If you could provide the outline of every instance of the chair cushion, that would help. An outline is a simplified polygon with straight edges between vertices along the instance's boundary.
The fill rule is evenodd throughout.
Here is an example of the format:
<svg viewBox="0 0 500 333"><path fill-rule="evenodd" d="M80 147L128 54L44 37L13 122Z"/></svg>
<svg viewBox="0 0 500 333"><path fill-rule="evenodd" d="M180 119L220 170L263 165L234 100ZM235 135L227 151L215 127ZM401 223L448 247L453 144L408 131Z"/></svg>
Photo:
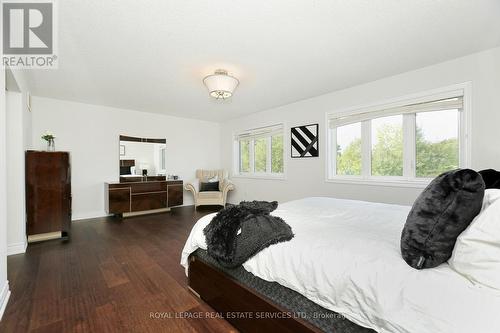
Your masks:
<svg viewBox="0 0 500 333"><path fill-rule="evenodd" d="M468 226L481 209L485 187L482 177L475 171L468 169L459 169L443 173L432 181L420 195L415 202L409 214L402 233L401 242L401 251L403 259L412 267L418 269L435 267L447 261L451 256L457 238Z"/></svg>
<svg viewBox="0 0 500 333"><path fill-rule="evenodd" d="M199 192L198 194L198 198L203 199L218 199L222 198L222 192L218 191L205 191L203 192Z"/></svg>
<svg viewBox="0 0 500 333"><path fill-rule="evenodd" d="M197 170L196 171L196 178L201 182L206 182L207 179L213 179L215 176L219 182L219 189L217 190L222 190L221 186L228 177L228 173L226 170L222 169L210 170L203 169L199 169Z"/></svg>

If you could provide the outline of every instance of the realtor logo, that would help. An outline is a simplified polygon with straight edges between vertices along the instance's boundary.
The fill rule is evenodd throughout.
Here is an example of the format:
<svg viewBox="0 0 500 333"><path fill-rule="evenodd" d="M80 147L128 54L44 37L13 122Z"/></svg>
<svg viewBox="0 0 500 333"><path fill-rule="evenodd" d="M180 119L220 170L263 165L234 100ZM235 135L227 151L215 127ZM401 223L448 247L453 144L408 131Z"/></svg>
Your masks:
<svg viewBox="0 0 500 333"><path fill-rule="evenodd" d="M56 68L57 60L55 53L55 4L53 0L35 1L37 0L25 1L6 0L8 1L2 1L3 11L3 52L2 65L14 68Z"/></svg>

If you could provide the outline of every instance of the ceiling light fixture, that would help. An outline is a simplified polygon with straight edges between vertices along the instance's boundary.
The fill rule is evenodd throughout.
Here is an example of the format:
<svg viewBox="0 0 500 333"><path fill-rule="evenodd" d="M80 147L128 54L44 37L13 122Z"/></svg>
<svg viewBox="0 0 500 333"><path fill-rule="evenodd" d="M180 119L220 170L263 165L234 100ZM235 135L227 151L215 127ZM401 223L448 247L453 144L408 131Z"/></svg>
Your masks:
<svg viewBox="0 0 500 333"><path fill-rule="evenodd" d="M223 69L218 69L212 74L205 77L203 81L209 92L210 96L211 96L217 99L226 99L232 96L235 89L239 84L239 80L232 76L228 75L227 71Z"/></svg>

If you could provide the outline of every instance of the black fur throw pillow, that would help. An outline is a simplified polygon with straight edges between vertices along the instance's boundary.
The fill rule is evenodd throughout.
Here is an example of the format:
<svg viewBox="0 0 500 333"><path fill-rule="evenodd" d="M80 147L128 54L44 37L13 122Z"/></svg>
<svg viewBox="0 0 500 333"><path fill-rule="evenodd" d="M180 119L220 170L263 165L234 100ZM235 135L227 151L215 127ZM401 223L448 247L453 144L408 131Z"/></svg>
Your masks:
<svg viewBox="0 0 500 333"><path fill-rule="evenodd" d="M492 188L499 189L500 189L500 172L493 169L485 169L487 170L483 170L479 171L479 173L482 177L485 183L485 188L488 189Z"/></svg>
<svg viewBox="0 0 500 333"><path fill-rule="evenodd" d="M401 251L403 259L413 268L419 269L435 267L447 261L451 256L457 238L468 226L481 209L485 186L482 177L475 171L468 169L458 169L441 174L427 186L414 203L402 232L401 243Z"/></svg>

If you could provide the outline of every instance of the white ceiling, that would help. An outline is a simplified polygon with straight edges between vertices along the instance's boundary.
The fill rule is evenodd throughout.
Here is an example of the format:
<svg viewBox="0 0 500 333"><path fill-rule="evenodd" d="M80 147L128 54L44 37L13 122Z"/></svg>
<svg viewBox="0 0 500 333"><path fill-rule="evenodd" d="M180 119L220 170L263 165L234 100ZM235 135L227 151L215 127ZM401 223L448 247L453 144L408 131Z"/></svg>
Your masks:
<svg viewBox="0 0 500 333"><path fill-rule="evenodd" d="M275 0L148 0L65 0L59 2L59 69L47 71L38 70L27 73L33 95L195 118L219 121L270 108L447 60L500 45L500 1L496 0L311 0L307 1ZM232 99L222 102L210 99L201 78L218 68L224 68L241 80Z"/></svg>

